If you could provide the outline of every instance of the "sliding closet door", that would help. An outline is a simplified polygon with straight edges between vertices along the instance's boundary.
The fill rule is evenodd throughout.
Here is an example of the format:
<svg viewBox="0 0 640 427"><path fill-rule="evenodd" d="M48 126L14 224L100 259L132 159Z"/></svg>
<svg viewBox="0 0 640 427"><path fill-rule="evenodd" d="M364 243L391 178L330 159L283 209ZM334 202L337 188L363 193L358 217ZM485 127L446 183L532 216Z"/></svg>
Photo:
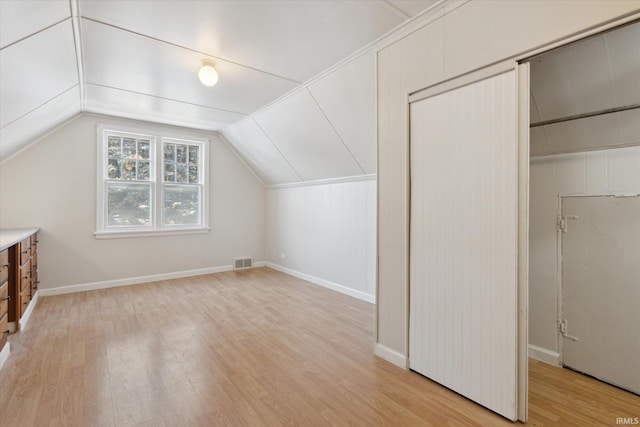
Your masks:
<svg viewBox="0 0 640 427"><path fill-rule="evenodd" d="M514 70L473 84L461 87L411 104L411 176L410 317L409 358L412 369L512 420L517 419L517 182L516 76Z"/></svg>

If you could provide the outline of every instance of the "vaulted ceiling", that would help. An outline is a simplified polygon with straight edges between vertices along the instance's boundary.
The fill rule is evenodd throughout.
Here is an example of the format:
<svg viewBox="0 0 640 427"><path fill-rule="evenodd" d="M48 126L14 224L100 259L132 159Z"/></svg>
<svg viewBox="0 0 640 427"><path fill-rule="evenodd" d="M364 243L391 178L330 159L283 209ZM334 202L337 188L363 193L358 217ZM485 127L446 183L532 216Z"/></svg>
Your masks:
<svg viewBox="0 0 640 427"><path fill-rule="evenodd" d="M220 132L265 185L272 185L374 174L376 170L375 143L375 51L367 46L404 22L438 4L438 0L228 0L204 1L0 0L0 162L80 112L90 112ZM537 156L640 143L640 108L566 121L556 120L640 103L640 24L634 24L569 45L531 60L531 123L531 154ZM197 72L204 58L214 59L221 79L215 87L205 87L198 81Z"/></svg>
<svg viewBox="0 0 640 427"><path fill-rule="evenodd" d="M224 135L266 185L375 173L375 54L364 47L437 2L433 0L177 1L111 1L89 0L18 1L2 0L0 4L0 160L5 159L64 121L81 112L92 112L214 131L224 129ZM198 81L197 72L204 58L214 59L220 78L216 87L205 87Z"/></svg>

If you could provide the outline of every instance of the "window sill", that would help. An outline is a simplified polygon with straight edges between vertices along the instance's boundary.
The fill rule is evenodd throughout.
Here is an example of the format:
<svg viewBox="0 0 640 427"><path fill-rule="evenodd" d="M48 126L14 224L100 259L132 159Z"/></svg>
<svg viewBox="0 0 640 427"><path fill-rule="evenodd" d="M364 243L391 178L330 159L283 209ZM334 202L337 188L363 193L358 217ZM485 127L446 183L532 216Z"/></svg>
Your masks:
<svg viewBox="0 0 640 427"><path fill-rule="evenodd" d="M200 227L196 228L188 228L170 229L156 230L142 231L138 230L120 231L103 231L95 232L94 235L96 239L107 239L128 238L149 237L172 236L180 235L203 234L207 233L212 229L209 227Z"/></svg>

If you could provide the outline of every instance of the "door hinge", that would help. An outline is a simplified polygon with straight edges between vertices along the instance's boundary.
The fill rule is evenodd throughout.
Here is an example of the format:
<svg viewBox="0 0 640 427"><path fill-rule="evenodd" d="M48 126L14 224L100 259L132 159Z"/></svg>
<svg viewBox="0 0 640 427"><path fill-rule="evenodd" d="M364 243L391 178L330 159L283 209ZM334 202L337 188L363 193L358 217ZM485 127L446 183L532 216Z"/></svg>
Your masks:
<svg viewBox="0 0 640 427"><path fill-rule="evenodd" d="M570 219L575 220L579 219L579 217L574 215L566 216L559 215L558 218L557 224L558 226L558 230L562 232L563 233L567 233L568 227L568 220Z"/></svg>
<svg viewBox="0 0 640 427"><path fill-rule="evenodd" d="M566 319L559 319L558 322L558 331L563 337L576 342L579 341L579 338L568 334L567 332L568 328Z"/></svg>

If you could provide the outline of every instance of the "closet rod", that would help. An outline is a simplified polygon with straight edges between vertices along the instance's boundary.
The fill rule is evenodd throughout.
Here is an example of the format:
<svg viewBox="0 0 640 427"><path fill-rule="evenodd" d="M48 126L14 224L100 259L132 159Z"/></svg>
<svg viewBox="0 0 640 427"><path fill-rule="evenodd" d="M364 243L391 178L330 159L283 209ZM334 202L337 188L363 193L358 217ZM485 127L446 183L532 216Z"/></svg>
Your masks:
<svg viewBox="0 0 640 427"><path fill-rule="evenodd" d="M636 109L640 108L640 104L633 104L625 106L612 108L598 111L594 112L586 113L561 118L542 121L530 124L530 128L548 125L558 123L575 120L591 117L614 113L624 111Z"/></svg>

